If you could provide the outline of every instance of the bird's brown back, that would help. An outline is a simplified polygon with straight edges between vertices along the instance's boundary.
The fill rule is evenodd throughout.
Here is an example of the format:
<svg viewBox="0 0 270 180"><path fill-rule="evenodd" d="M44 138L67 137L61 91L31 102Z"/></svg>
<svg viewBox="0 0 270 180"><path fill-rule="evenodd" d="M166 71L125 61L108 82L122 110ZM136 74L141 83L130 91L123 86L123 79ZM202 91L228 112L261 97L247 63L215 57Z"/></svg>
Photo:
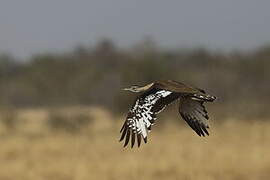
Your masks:
<svg viewBox="0 0 270 180"><path fill-rule="evenodd" d="M199 89L186 84L171 80L164 80L162 81L156 81L155 83L155 87L159 89L162 89L171 91L179 93L184 93L191 94L200 92L200 90Z"/></svg>

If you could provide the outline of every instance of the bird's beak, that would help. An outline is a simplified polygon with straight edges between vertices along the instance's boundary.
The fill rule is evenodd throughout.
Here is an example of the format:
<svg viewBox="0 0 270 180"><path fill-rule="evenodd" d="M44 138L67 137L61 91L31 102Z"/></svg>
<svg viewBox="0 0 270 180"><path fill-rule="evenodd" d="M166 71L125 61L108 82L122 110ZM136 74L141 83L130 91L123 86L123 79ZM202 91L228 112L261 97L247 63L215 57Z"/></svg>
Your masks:
<svg viewBox="0 0 270 180"><path fill-rule="evenodd" d="M130 89L128 88L124 88L121 90L125 90L126 91Z"/></svg>

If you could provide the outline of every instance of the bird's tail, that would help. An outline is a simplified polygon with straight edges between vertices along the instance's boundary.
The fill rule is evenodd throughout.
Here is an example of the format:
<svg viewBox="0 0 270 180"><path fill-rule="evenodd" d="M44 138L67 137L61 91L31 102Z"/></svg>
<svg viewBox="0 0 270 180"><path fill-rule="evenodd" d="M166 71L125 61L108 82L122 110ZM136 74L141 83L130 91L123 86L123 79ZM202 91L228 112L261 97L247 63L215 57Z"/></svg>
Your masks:
<svg viewBox="0 0 270 180"><path fill-rule="evenodd" d="M214 102L212 101L216 100L216 97L208 94L201 93L197 93L193 95L195 98L205 101Z"/></svg>

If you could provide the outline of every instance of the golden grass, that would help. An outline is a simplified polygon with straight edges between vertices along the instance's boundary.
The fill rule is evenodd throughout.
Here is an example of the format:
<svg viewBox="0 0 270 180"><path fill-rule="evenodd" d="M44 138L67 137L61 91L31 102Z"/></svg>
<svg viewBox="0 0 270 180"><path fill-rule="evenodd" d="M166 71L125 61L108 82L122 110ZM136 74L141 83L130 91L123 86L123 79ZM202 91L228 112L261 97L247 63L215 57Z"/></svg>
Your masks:
<svg viewBox="0 0 270 180"><path fill-rule="evenodd" d="M52 133L46 129L37 129L46 126L38 121L38 126L33 125L36 121L31 121L32 126L24 126L30 129L11 133L3 133L0 137L0 179L7 180L87 180L92 179L103 180L107 179L118 180L136 180L140 179L151 180L165 179L198 180L239 180L270 179L270 122L242 122L230 120L217 126L216 122L211 122L211 135L206 138L200 138L185 124L175 124L168 122L164 128L155 127L150 134L149 143L138 148L122 148L122 144L118 142L119 135L120 121L115 124L110 121L103 121L104 115L102 119L98 118L97 122L108 124L104 129L99 126L95 129L89 127L89 132L85 131L77 135L73 135L66 133Z"/></svg>

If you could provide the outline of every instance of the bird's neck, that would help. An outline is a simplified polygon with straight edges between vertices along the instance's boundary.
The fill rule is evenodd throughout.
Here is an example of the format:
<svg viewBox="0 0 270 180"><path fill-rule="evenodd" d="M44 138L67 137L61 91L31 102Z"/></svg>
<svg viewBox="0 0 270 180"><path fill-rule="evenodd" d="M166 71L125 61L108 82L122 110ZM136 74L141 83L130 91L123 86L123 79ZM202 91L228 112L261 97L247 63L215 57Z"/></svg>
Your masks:
<svg viewBox="0 0 270 180"><path fill-rule="evenodd" d="M148 90L153 84L153 83L146 85L142 87L137 88L137 91L140 92Z"/></svg>

